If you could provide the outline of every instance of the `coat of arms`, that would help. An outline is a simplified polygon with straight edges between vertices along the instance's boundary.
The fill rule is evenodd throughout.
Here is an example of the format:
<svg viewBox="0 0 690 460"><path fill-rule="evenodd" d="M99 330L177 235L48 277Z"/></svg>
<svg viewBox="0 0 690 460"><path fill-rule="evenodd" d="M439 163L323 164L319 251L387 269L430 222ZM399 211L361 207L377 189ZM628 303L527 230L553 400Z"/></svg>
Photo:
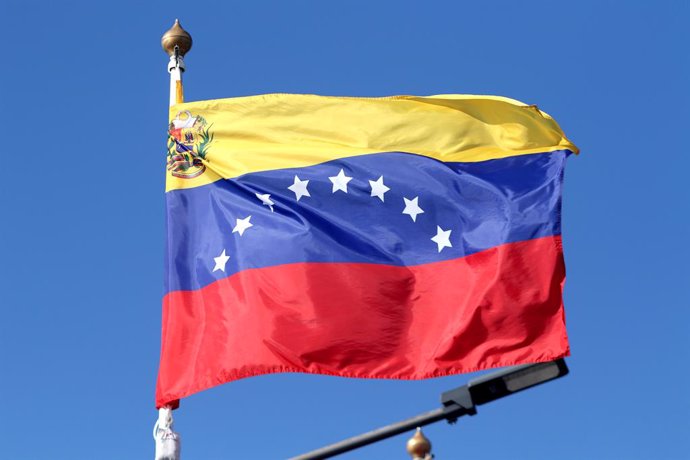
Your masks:
<svg viewBox="0 0 690 460"><path fill-rule="evenodd" d="M168 138L167 167L173 176L181 178L191 178L199 176L205 171L206 167L203 163L207 153L209 146L213 139L213 134L209 132L210 126L202 116L193 116L190 111L180 111L170 123L168 131Z"/></svg>

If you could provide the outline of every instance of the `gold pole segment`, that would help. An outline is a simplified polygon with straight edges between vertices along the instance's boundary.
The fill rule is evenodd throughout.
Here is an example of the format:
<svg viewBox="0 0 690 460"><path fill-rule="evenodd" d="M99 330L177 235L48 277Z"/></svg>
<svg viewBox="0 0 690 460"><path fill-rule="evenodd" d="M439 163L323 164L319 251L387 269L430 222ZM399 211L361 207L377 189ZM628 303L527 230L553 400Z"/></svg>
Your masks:
<svg viewBox="0 0 690 460"><path fill-rule="evenodd" d="M181 79L176 81L175 96L175 104L179 104L184 102L184 98L182 81Z"/></svg>

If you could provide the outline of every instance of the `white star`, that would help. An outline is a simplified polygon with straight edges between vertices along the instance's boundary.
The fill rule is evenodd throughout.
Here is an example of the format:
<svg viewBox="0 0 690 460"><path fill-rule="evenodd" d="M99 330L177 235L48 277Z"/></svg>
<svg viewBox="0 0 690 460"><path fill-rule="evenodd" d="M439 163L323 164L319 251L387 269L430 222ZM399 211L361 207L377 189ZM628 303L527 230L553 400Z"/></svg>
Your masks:
<svg viewBox="0 0 690 460"><path fill-rule="evenodd" d="M272 213L273 211L273 205L275 204L270 198L270 194L263 194L255 193L256 197L263 202L262 203L262 204L268 206L271 211Z"/></svg>
<svg viewBox="0 0 690 460"><path fill-rule="evenodd" d="M298 202L302 196L310 197L310 194L307 188L309 180L303 180L305 181L300 180L298 176L295 175L293 185L289 186L288 189L295 193L296 199Z"/></svg>
<svg viewBox="0 0 690 460"><path fill-rule="evenodd" d="M214 257L215 265L213 272L218 271L216 270L221 270L225 273L225 267L230 257L226 255L226 251L224 249L223 252L218 257Z"/></svg>
<svg viewBox="0 0 690 460"><path fill-rule="evenodd" d="M444 230L439 226L437 226L437 234L430 239L438 245L438 252L440 253L444 247L453 247L449 240L452 230Z"/></svg>
<svg viewBox="0 0 690 460"><path fill-rule="evenodd" d="M251 216L251 215L243 219L236 219L236 225L233 229L232 233L239 232L240 236L242 236L245 230L253 226L254 225L250 222Z"/></svg>
<svg viewBox="0 0 690 460"><path fill-rule="evenodd" d="M407 214L411 217L414 222L416 222L416 218L418 214L424 213L423 209L420 208L418 204L418 197L413 198L415 199L409 200L404 197L405 208L402 212L403 214Z"/></svg>
<svg viewBox="0 0 690 460"><path fill-rule="evenodd" d="M333 184L332 193L334 193L339 190L343 191L343 192L347 193L347 184L352 178L345 175L344 171L342 168L337 176L328 177Z"/></svg>
<svg viewBox="0 0 690 460"><path fill-rule="evenodd" d="M391 189L383 183L383 175L376 181L369 180L371 188L371 196L374 197L374 196L379 197L382 202L384 202L384 194Z"/></svg>

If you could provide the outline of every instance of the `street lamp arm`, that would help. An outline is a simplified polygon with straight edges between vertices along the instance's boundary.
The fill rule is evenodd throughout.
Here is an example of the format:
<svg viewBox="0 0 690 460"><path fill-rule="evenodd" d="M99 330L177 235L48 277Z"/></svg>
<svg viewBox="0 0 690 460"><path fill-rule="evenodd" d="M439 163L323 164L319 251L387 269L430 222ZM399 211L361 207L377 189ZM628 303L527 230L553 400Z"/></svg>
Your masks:
<svg viewBox="0 0 690 460"><path fill-rule="evenodd" d="M568 369L564 360L560 359L552 362L516 366L471 380L468 384L443 393L441 397L442 407L410 418L333 444L289 459L290 460L319 460L329 458L408 431L423 426L443 420L453 423L460 417L464 415L476 415L475 405L484 404L522 390L562 377L568 373Z"/></svg>

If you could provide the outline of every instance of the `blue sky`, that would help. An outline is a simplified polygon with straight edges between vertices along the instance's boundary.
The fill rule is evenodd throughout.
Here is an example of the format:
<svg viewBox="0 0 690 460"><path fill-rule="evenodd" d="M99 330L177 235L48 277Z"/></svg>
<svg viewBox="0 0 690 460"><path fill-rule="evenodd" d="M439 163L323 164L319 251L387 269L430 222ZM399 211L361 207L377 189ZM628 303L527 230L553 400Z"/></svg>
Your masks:
<svg viewBox="0 0 690 460"><path fill-rule="evenodd" d="M568 275L565 297L572 351L567 378L479 408L478 416L462 418L457 425L437 424L426 429L438 459L555 458L686 459L689 451L690 305L688 157L684 140L690 120L689 4L685 2L382 2L36 2L3 2L3 67L0 73L0 122L4 146L0 198L3 218L0 227L0 455L4 458L118 459L153 458L153 397L159 355L164 236L164 161L168 92L167 60L158 41L177 16L194 37L194 47L186 59L185 90L189 101L274 92L367 96L454 93L500 94L534 104L555 117L583 154L569 160L565 182L563 232ZM470 375L415 382L370 381L290 374L259 377L228 384L185 399L175 417L185 459L285 458L436 407L440 393L465 383ZM406 458L403 436L342 456L353 459Z"/></svg>

